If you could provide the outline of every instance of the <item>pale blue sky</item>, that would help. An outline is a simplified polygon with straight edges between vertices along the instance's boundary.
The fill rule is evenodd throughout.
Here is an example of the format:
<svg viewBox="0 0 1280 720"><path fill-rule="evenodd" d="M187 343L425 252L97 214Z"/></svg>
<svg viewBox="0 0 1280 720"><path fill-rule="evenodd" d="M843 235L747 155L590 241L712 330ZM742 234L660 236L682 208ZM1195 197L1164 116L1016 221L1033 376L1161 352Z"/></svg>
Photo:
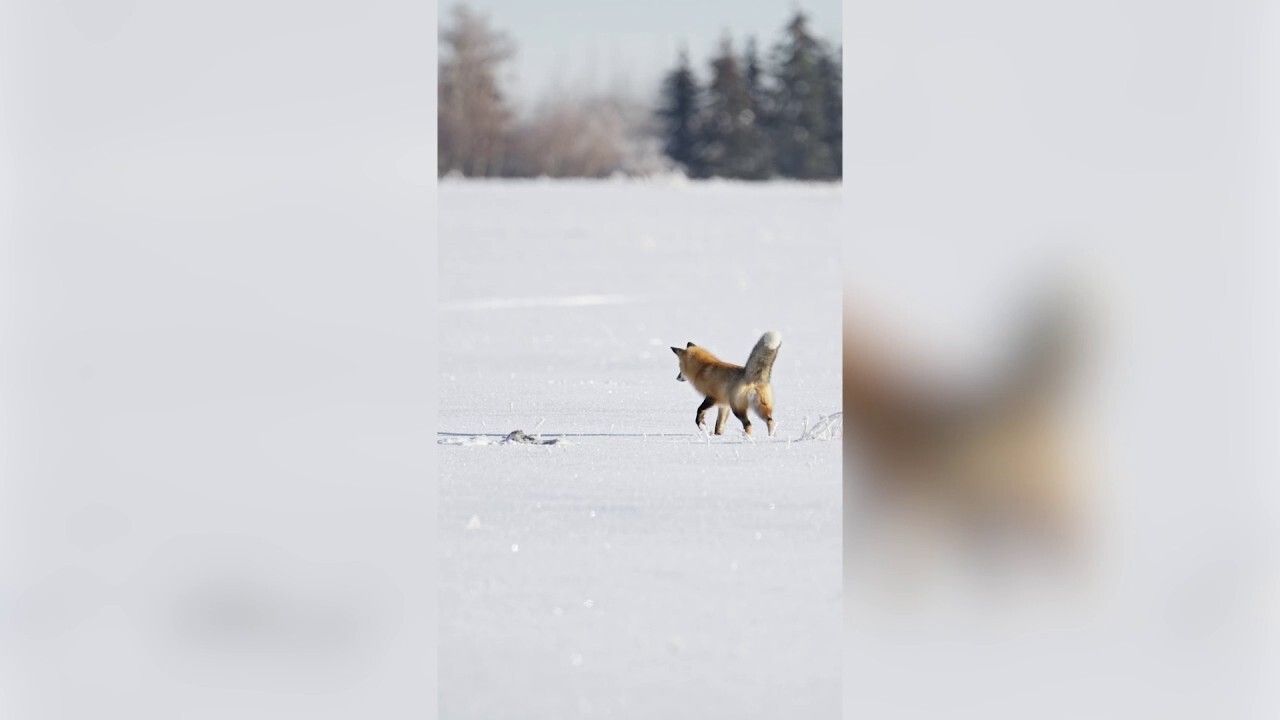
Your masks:
<svg viewBox="0 0 1280 720"><path fill-rule="evenodd" d="M605 0L468 0L468 5L487 15L494 26L510 35L517 47L515 62L509 64L503 80L510 97L523 107L550 91L602 91L620 88L637 98L648 99L656 94L661 75L673 66L681 43L686 44L699 77L706 78L709 58L727 31L740 51L747 35L755 35L763 55L781 36L783 29L797 7L808 13L814 33L836 46L841 42L841 0L646 0L642 2L609 2ZM455 3L450 0L440 0L439 11L442 22Z"/></svg>

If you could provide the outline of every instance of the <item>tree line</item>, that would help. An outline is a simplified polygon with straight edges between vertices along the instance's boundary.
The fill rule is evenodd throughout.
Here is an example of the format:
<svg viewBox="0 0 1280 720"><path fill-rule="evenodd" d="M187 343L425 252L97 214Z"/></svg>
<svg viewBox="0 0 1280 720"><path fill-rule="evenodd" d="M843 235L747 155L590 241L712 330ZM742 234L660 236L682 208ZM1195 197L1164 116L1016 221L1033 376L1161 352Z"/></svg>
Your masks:
<svg viewBox="0 0 1280 720"><path fill-rule="evenodd" d="M710 64L710 79L703 87L682 51L677 67L665 76L656 107L618 95L568 96L546 99L524 118L515 113L500 87L500 69L514 57L515 45L483 16L458 4L442 27L438 82L438 175L457 174L472 177L605 177L616 173L646 175L678 167L689 177L833 179L841 176L841 99L839 54L811 34L805 14L797 12L764 64L752 39L739 58L730 39L725 39Z"/></svg>
<svg viewBox="0 0 1280 720"><path fill-rule="evenodd" d="M702 86L683 51L676 67L666 75L662 86L659 113L662 124L664 152L691 177L722 177L759 180L777 176L806 179L832 179L842 177L842 82L840 53L812 34L805 14L798 11L773 50L767 66L762 64L754 39L749 40L741 57L735 53L732 40L726 38L710 64L710 80Z"/></svg>

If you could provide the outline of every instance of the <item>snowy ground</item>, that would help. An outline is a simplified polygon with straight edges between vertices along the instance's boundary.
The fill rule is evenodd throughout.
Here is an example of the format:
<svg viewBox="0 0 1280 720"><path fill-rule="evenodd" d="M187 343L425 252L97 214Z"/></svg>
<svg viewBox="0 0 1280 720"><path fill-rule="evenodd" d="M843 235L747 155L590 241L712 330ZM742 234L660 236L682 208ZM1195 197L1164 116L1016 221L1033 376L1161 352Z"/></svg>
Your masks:
<svg viewBox="0 0 1280 720"><path fill-rule="evenodd" d="M838 187L804 185L676 184L448 181L440 184L440 579L439 705L442 718L556 718L586 716L652 718L837 717L840 703L841 601L840 445L831 431L805 432L839 410L841 289ZM668 347L693 341L740 363L759 336L772 328L785 339L774 370L777 436L747 439L732 417L724 437L706 437L693 427L699 397L676 378L678 367ZM552 446L504 443L502 438L517 428L557 442Z"/></svg>

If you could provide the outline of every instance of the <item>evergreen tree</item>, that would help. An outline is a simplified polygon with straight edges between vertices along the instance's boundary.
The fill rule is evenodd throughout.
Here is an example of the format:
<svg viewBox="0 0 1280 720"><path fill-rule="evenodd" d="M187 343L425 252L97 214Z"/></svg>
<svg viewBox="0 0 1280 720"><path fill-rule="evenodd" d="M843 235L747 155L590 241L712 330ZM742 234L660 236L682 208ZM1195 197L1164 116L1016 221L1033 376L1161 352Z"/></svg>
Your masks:
<svg viewBox="0 0 1280 720"><path fill-rule="evenodd" d="M733 51L731 40L724 39L720 53L712 62L712 77L707 94L707 104L702 123L702 159L706 174L723 177L750 179L763 179L772 174L768 139L756 121L748 79Z"/></svg>
<svg viewBox="0 0 1280 720"><path fill-rule="evenodd" d="M755 39L753 37L748 39L743 60L748 92L758 124L764 125L768 100L764 85L765 77L759 58Z"/></svg>
<svg viewBox="0 0 1280 720"><path fill-rule="evenodd" d="M779 171L785 176L809 179L827 179L836 177L837 167L832 155L825 87L821 65L826 51L822 43L809 32L807 17L800 11L787 26L785 39L775 49L775 80L773 128L775 159Z"/></svg>
<svg viewBox="0 0 1280 720"><path fill-rule="evenodd" d="M696 79L690 67L686 51L681 51L678 66L666 76L663 83L662 100L658 114L663 123L664 149L667 155L682 166L687 174L695 177L704 174L700 160L698 119L700 94Z"/></svg>
<svg viewBox="0 0 1280 720"><path fill-rule="evenodd" d="M830 149L836 177L842 177L842 48L838 48L833 52L823 53L819 65L819 74L822 79L824 116L827 131L823 140Z"/></svg>
<svg viewBox="0 0 1280 720"><path fill-rule="evenodd" d="M776 171L773 142L774 130L774 118L771 95L766 85L768 78L760 60L755 37L748 38L743 60L749 97L756 125L763 134L766 153L765 163L768 177L773 176Z"/></svg>

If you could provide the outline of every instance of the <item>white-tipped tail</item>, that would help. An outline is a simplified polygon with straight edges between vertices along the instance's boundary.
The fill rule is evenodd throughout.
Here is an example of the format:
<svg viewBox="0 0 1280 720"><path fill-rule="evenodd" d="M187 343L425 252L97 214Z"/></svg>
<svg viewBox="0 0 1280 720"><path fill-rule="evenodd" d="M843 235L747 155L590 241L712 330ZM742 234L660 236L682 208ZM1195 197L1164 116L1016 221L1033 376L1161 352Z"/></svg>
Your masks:
<svg viewBox="0 0 1280 720"><path fill-rule="evenodd" d="M751 383L769 383L771 376L771 369L781 344L781 334L775 331L768 331L760 338L751 352L745 367L746 380Z"/></svg>

